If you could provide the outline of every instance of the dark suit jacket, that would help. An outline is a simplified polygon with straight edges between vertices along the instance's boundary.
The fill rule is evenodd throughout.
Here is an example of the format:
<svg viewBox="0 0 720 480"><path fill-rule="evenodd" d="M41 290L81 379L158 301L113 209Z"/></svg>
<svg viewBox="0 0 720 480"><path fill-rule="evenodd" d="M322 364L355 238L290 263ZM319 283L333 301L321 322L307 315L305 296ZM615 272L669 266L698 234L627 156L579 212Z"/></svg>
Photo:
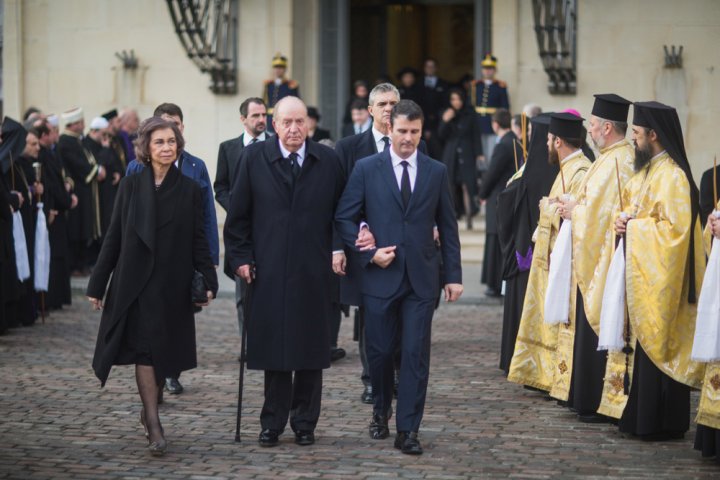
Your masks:
<svg viewBox="0 0 720 480"><path fill-rule="evenodd" d="M239 159L244 147L243 139L245 132L238 137L222 142L219 147L216 176L213 186L215 193L215 198L220 205L228 212L232 186ZM266 138L271 135L266 132Z"/></svg>
<svg viewBox="0 0 720 480"><path fill-rule="evenodd" d="M198 270L204 275L214 295L218 290L217 278L204 233L203 206L201 190L197 183L181 174L176 167L171 167L159 191L155 189L152 168L146 168L138 174L127 176L121 181L111 222L87 288L87 296L100 299L104 298L108 279L110 283L99 329L93 365L96 375L104 385L123 341L123 335L129 311L133 310L139 321L150 321L153 336L144 340L150 344L157 379L196 367L194 314L190 294L190 288L194 270Z"/></svg>
<svg viewBox="0 0 720 480"><path fill-rule="evenodd" d="M487 170L483 175L481 186L479 193L479 197L486 200L486 233L493 234L497 234L497 201L500 194L506 187L507 182L515 172L515 155L513 152L513 140L517 141L517 137L510 131L503 136L495 147ZM518 162L518 166L522 165L523 160L521 147L518 142L515 146Z"/></svg>
<svg viewBox="0 0 720 480"><path fill-rule="evenodd" d="M341 139L337 143L335 149L338 155L346 179L348 179L357 161L362 158L378 154L371 127L367 131ZM347 258L346 275L340 278L340 303L347 305L362 305L360 275L363 269L354 250L345 248ZM425 142L421 140L418 150L427 155L427 148Z"/></svg>
<svg viewBox="0 0 720 480"><path fill-rule="evenodd" d="M382 152L359 161L355 166L336 211L336 229L349 249L354 249L359 222L364 218L370 225L378 247L397 246L395 259L385 270L370 262L375 252L358 252L364 268L361 281L363 294L386 299L397 291L406 272L415 294L423 298L437 298L440 287L440 256L443 262L446 283L462 283L460 248L458 229L445 166L419 152L417 158L417 177L407 210L403 208L399 188L393 171L390 152ZM433 239L433 228L437 225L442 240L440 254Z"/></svg>
<svg viewBox="0 0 720 480"><path fill-rule="evenodd" d="M334 213L344 182L337 157L333 150L310 140L306 141L306 153L300 174L293 187L288 161L283 156L276 137L243 149L232 191L230 207L224 230L225 251L231 270L236 271L239 266L254 263L257 270L252 286L251 317L246 319L248 335L248 368L281 371L322 369L330 366L330 288L333 241Z"/></svg>

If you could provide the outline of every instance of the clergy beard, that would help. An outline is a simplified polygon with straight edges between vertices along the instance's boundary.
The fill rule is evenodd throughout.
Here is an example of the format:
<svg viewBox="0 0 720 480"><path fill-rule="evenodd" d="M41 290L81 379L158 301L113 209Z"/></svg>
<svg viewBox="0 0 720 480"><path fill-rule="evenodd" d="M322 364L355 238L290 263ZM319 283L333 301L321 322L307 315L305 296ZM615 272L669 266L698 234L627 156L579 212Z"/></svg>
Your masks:
<svg viewBox="0 0 720 480"><path fill-rule="evenodd" d="M635 151L634 168L637 173L639 171L649 164L652 157L652 152L649 145L643 148L636 145L635 147Z"/></svg>
<svg viewBox="0 0 720 480"><path fill-rule="evenodd" d="M549 148L548 157L548 161L550 165L559 165L560 163L558 151L555 148L552 144L550 150Z"/></svg>

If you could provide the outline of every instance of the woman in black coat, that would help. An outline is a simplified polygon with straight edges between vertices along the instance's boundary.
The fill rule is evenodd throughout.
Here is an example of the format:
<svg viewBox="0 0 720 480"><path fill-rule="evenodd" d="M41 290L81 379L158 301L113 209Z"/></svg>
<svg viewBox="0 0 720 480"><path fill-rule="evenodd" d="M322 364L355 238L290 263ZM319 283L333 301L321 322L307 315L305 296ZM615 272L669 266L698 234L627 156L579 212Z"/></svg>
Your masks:
<svg viewBox="0 0 720 480"><path fill-rule="evenodd" d="M193 306L191 302L191 284L195 269L203 274L208 286L208 302L215 296L218 284L204 231L201 193L197 184L180 173L173 163L181 154L184 142L180 132L174 124L153 116L141 125L136 147L137 158L148 166L139 174L126 177L120 184L110 225L86 292L95 309L102 309L108 278L112 275L101 320L93 362L94 371L104 386L112 365L134 364L137 384L143 407L140 418L148 438L150 453L162 456L166 446L157 406L162 384L165 378L196 367L196 351Z"/></svg>
<svg viewBox="0 0 720 480"><path fill-rule="evenodd" d="M450 92L450 107L443 114L438 130L438 136L444 144L442 159L448 169L448 174L454 190L461 190L463 203L456 202L456 208L458 217L465 212L468 229L472 228L472 217L478 212L477 199L477 175L476 158L482 155L481 128L478 117L466 100L464 92L460 89L454 88Z"/></svg>

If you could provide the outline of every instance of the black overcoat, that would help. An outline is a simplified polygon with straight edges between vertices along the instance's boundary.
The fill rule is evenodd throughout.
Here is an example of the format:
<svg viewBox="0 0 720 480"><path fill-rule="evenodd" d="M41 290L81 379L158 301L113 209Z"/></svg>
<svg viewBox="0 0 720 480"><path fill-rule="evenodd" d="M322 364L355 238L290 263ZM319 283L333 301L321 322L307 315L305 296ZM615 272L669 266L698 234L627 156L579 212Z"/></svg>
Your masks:
<svg viewBox="0 0 720 480"><path fill-rule="evenodd" d="M516 171L515 164L515 159L517 157L518 167L522 165L523 161L521 145L517 142L517 138L513 132L509 131L501 138L493 150L492 157L487 171L484 173L479 193L480 198L486 200L486 233L493 234L497 234L497 203L499 195L506 187L507 182Z"/></svg>
<svg viewBox="0 0 720 480"><path fill-rule="evenodd" d="M214 294L217 290L217 279L204 231L202 194L196 182L180 174L177 168L172 166L163 182L164 192L155 192L153 169L145 168L141 173L126 177L121 181L110 226L88 285L87 296L103 299L108 279L112 275L100 324L93 363L94 372L104 385L121 345L129 308L137 301L140 319L152 321L152 337L149 341L156 377L160 379L196 367L195 330L190 288L194 270L201 271Z"/></svg>
<svg viewBox="0 0 720 480"><path fill-rule="evenodd" d="M438 135L443 144L442 160L448 169L448 177L453 185L463 184L467 186L469 194L473 197L477 192L477 174L476 157L483 154L481 137L482 137L480 118L471 108L463 108L448 122L440 120L438 131Z"/></svg>
<svg viewBox="0 0 720 480"><path fill-rule="evenodd" d="M333 220L335 208L344 185L339 159L333 150L310 140L306 141L306 154L300 175L292 188L288 159L282 157L278 139L274 137L264 142L248 146L243 150L233 187L224 231L225 251L234 272L239 266L255 262L256 268L250 315L246 320L248 333L247 360L249 369L284 371L324 369L330 366L330 291L332 252L334 246L342 248L338 239L333 243Z"/></svg>

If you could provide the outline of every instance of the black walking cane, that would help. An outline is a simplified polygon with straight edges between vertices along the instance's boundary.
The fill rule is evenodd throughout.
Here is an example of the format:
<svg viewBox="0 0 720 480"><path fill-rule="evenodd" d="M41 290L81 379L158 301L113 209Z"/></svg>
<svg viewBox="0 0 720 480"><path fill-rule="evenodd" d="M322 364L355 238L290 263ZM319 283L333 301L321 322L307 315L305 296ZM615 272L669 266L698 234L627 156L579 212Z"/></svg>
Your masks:
<svg viewBox="0 0 720 480"><path fill-rule="evenodd" d="M236 423L235 442L240 442L241 415L242 407L244 379L244 375L246 359L246 352L247 324L250 318L253 287L253 283L247 283L245 294L242 301L243 319L241 337L241 349L239 361L240 365L238 388L238 398ZM254 268L251 266L251 274L254 279Z"/></svg>

